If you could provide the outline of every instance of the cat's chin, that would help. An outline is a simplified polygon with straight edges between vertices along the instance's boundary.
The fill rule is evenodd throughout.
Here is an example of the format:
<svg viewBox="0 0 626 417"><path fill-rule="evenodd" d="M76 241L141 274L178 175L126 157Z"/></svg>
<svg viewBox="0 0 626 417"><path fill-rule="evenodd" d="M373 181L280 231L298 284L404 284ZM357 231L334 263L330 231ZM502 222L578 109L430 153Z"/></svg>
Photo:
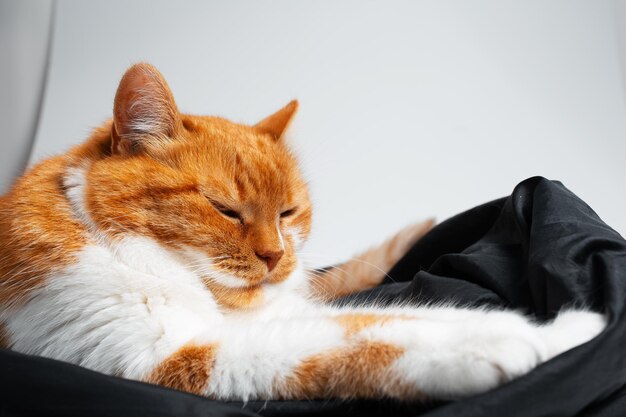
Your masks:
<svg viewBox="0 0 626 417"><path fill-rule="evenodd" d="M271 291L267 291L274 284L264 283L242 287L229 287L223 286L211 281L206 283L207 288L210 290L218 304L224 308L234 310L247 310L259 308L267 304L271 297Z"/></svg>
<svg viewBox="0 0 626 417"><path fill-rule="evenodd" d="M280 273L268 273L255 278L243 277L219 271L215 271L208 275L201 278L206 283L210 282L226 288L233 289L247 290L248 291L265 288L270 288L287 280L293 271L288 271Z"/></svg>
<svg viewBox="0 0 626 417"><path fill-rule="evenodd" d="M268 288L284 282L292 275L294 268L284 267L286 268L276 269L268 273L254 276L238 276L224 271L220 271L214 268L212 272L202 279L206 282L210 281L223 287L234 289L254 290L260 288Z"/></svg>
<svg viewBox="0 0 626 417"><path fill-rule="evenodd" d="M238 276L236 280L223 280L222 283L212 278L208 279L203 279L205 286L210 290L218 304L224 308L231 310L252 310L260 308L266 305L274 299L290 291L299 291L305 287L306 274L299 267L280 274L267 274L261 279L257 281L252 281ZM237 286L227 285L231 283L239 284ZM247 285L239 285L245 281Z"/></svg>
<svg viewBox="0 0 626 417"><path fill-rule="evenodd" d="M260 285L263 281L253 281L227 273L215 270L209 275L205 277L205 281L211 281L223 287L234 289L244 289Z"/></svg>

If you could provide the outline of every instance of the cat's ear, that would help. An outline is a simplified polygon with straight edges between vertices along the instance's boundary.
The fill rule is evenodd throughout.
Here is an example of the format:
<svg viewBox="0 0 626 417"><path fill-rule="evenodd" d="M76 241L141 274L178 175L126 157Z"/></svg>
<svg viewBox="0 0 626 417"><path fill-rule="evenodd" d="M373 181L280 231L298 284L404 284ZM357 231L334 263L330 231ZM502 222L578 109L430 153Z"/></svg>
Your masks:
<svg viewBox="0 0 626 417"><path fill-rule="evenodd" d="M281 138L284 134L292 120L298 108L298 100L293 100L285 106L273 114L264 119L254 126L258 131L272 135L277 140Z"/></svg>
<svg viewBox="0 0 626 417"><path fill-rule="evenodd" d="M115 96L114 107L114 122L112 130L112 139L111 150L113 154L129 155L139 153L172 137L180 123L180 119L173 95L162 75L154 66L144 63L138 63L128 69L121 80Z"/></svg>

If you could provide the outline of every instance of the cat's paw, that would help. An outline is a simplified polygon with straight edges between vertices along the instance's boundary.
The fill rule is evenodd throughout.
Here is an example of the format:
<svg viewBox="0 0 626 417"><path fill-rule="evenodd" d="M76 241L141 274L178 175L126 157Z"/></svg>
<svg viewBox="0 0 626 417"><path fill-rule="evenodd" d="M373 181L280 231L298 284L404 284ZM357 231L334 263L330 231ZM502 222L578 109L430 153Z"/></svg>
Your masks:
<svg viewBox="0 0 626 417"><path fill-rule="evenodd" d="M521 317L510 315L504 319L496 320L487 320L480 325L484 327L477 331L474 335L468 334L464 346L458 347L463 354L461 358L459 381L454 385L455 392L450 392L454 396L466 396L484 392L529 372L548 358L548 350L536 329Z"/></svg>
<svg viewBox="0 0 626 417"><path fill-rule="evenodd" d="M435 336L428 352L421 351L409 352L395 366L409 374L409 378L419 382L424 393L431 397L445 399L455 399L485 392L528 372L547 359L547 348L537 329L521 316L510 313L491 312L482 318L445 324L445 335L440 331ZM444 324L439 322L440 330Z"/></svg>
<svg viewBox="0 0 626 417"><path fill-rule="evenodd" d="M577 346L587 342L601 333L606 326L606 316L602 314L594 312L581 310L566 310L558 314L554 321L543 326L539 330L548 348L548 356L551 358L560 354Z"/></svg>

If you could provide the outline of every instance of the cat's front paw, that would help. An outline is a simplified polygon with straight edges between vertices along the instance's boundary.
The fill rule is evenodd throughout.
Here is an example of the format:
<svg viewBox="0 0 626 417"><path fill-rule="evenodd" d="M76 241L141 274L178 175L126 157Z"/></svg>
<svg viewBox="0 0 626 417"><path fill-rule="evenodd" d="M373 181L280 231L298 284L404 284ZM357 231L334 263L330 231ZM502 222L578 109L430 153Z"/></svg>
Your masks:
<svg viewBox="0 0 626 417"><path fill-rule="evenodd" d="M438 324L439 330L434 336L429 352L410 352L395 365L409 373L409 378L419 382L424 393L430 397L444 399L455 399L485 392L527 373L548 358L548 350L537 329L517 314L493 312L482 318L445 324L445 334L442 323Z"/></svg>
<svg viewBox="0 0 626 417"><path fill-rule="evenodd" d="M463 362L460 366L458 378L458 382L452 386L452 396L464 396L477 394L494 388L502 384L527 373L546 360L548 354L546 346L536 329L520 317L509 317L506 323L499 323L495 325L490 323L484 323L484 327L474 335L467 334L466 345L458 347L462 353L460 358Z"/></svg>
<svg viewBox="0 0 626 417"><path fill-rule="evenodd" d="M539 329L545 342L548 347L548 354L550 358L560 354L577 346L587 342L600 334L607 324L606 316L602 314L594 312L582 310L565 310L558 314L554 321L543 326Z"/></svg>

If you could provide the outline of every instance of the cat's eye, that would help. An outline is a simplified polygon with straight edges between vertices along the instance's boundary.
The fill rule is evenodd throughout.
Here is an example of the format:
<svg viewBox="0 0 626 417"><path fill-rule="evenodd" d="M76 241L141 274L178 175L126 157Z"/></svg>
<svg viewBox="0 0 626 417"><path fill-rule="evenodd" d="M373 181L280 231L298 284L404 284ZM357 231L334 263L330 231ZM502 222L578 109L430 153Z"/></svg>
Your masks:
<svg viewBox="0 0 626 417"><path fill-rule="evenodd" d="M213 200L209 199L208 199L215 209L220 212L224 216L232 219L237 220L243 223L243 219L240 213L217 202Z"/></svg>
<svg viewBox="0 0 626 417"><path fill-rule="evenodd" d="M241 215L237 212L231 209L219 209L219 210L224 216L235 219L240 220L241 220Z"/></svg>
<svg viewBox="0 0 626 417"><path fill-rule="evenodd" d="M286 210L280 213L280 217L283 218L289 217L293 215L296 211L297 209L295 208L291 208L293 209Z"/></svg>

